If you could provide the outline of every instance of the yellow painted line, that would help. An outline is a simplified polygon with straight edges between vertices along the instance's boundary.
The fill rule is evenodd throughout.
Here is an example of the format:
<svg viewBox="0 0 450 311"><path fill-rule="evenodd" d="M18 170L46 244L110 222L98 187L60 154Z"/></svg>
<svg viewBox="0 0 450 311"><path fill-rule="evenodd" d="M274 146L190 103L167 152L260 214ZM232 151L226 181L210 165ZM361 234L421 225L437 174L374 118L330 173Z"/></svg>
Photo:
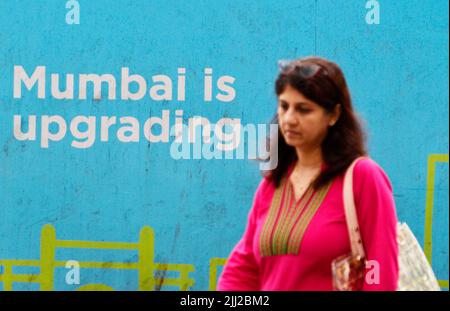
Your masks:
<svg viewBox="0 0 450 311"><path fill-rule="evenodd" d="M211 258L210 260L209 279L209 291L214 291L216 290L217 276L217 267L225 265L227 261L227 258Z"/></svg>
<svg viewBox="0 0 450 311"><path fill-rule="evenodd" d="M139 269L139 262L99 262L79 261L80 268L99 268L126 269ZM186 266L186 264L176 264L154 263L155 267L155 270L162 270L175 271L184 270L190 272L195 270L193 266L191 265ZM19 266L36 267L40 266L40 260L1 260L0 265L7 265L21 267ZM67 261L55 261L55 267L65 267ZM2 275L0 273L0 278Z"/></svg>
<svg viewBox="0 0 450 311"><path fill-rule="evenodd" d="M47 223L42 229L41 235L40 246L40 270L41 278L40 276L41 283L40 290L45 291L50 291L54 290L54 274L55 256L55 252L56 232L54 227Z"/></svg>
<svg viewBox="0 0 450 311"><path fill-rule="evenodd" d="M449 154L430 154L428 158L427 171L426 201L425 214L424 247L424 252L430 264L432 264L432 230L433 208L434 200L435 178L435 171L437 162L449 162Z"/></svg>
<svg viewBox="0 0 450 311"><path fill-rule="evenodd" d="M106 242L84 241L80 241L60 240L56 240L55 246L61 248L84 248L107 249L130 250L138 250L138 243L116 242Z"/></svg>
<svg viewBox="0 0 450 311"><path fill-rule="evenodd" d="M12 282L31 283L38 283L40 282L38 274L15 274L11 276L11 278Z"/></svg>
<svg viewBox="0 0 450 311"><path fill-rule="evenodd" d="M40 265L40 261L38 260L26 260L8 259L3 259L5 260L0 260L0 265L22 266L38 266Z"/></svg>
<svg viewBox="0 0 450 311"><path fill-rule="evenodd" d="M143 227L140 232L138 247L139 258L138 265L138 286L139 290L150 290L154 289L154 278L153 274L154 258L154 235L153 230L149 227Z"/></svg>
<svg viewBox="0 0 450 311"><path fill-rule="evenodd" d="M89 262L85 261L83 262L79 262L80 268L93 268L114 269L138 269L138 263L134 262L126 263L128 262ZM66 261L56 261L55 264L56 267L65 267L66 263Z"/></svg>
<svg viewBox="0 0 450 311"><path fill-rule="evenodd" d="M8 265L7 264L4 268L4 272L2 276L3 284L3 290L6 291L12 291L12 266Z"/></svg>
<svg viewBox="0 0 450 311"><path fill-rule="evenodd" d="M449 280L439 280L438 282L441 287L445 288L449 288Z"/></svg>
<svg viewBox="0 0 450 311"><path fill-rule="evenodd" d="M170 271L183 270L189 272L193 272L195 269L193 265L181 264L171 264L159 263L155 263L156 267L156 270L166 270Z"/></svg>
<svg viewBox="0 0 450 311"><path fill-rule="evenodd" d="M184 280L173 278L155 278L155 282L157 285L168 286L183 286L181 285L193 286L194 282L192 279Z"/></svg>

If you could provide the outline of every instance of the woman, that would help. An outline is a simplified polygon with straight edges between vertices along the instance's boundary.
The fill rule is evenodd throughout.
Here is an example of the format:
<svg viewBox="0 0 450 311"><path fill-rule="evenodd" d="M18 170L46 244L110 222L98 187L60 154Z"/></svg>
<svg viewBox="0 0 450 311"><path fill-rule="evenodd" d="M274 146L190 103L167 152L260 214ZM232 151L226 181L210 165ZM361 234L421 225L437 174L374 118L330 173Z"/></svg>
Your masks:
<svg viewBox="0 0 450 311"><path fill-rule="evenodd" d="M278 103L275 119L279 126L278 147L278 166L264 176L256 191L244 235L232 251L218 281L218 290L333 290L331 264L334 259L351 251L342 197L343 178L346 170L355 158L366 155L363 132L353 111L350 95L341 69L334 63L318 57L307 57L289 63L282 68L275 85ZM367 260L377 264L366 268L366 273L371 272L370 282L364 281L363 290L396 290L398 277L398 249L396 239L396 226L397 220L391 184L387 176L380 166L370 158L363 158L356 163L353 175L353 190L358 220Z"/></svg>

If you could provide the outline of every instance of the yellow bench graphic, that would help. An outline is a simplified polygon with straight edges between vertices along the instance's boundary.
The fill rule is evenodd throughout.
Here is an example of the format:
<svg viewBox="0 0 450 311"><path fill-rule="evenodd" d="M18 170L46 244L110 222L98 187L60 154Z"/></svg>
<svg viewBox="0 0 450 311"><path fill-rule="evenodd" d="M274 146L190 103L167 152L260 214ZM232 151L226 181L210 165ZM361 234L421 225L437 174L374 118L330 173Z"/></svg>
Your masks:
<svg viewBox="0 0 450 311"><path fill-rule="evenodd" d="M65 267L66 261L59 261L55 259L55 253L58 248L67 248L129 250L138 250L138 262L93 262L83 261L79 262L80 268L117 269L129 269L138 271L138 290L145 291L151 291L164 286L178 286L180 290L185 291L194 285L195 280L189 277L189 273L194 271L194 266L190 264L178 264L154 263L154 233L151 227L146 226L141 229L138 243L118 242L106 242L63 240L56 239L56 233L54 227L48 224L43 227L41 234L40 249L40 260L0 260L0 266L3 266L3 272L0 276L0 282L3 282L3 290L8 291L13 290L13 282L36 283L40 284L40 290L47 291L54 290L54 278L55 268L60 267ZM38 267L40 270L39 274L13 274L13 266L30 267ZM104 284L87 284L78 288L78 290L113 290L113 288ZM155 272L160 271L179 271L179 278L161 278L155 277Z"/></svg>
<svg viewBox="0 0 450 311"><path fill-rule="evenodd" d="M217 269L219 266L223 266L227 263L227 258L212 258L210 259L209 276L209 291L216 291L217 281Z"/></svg>

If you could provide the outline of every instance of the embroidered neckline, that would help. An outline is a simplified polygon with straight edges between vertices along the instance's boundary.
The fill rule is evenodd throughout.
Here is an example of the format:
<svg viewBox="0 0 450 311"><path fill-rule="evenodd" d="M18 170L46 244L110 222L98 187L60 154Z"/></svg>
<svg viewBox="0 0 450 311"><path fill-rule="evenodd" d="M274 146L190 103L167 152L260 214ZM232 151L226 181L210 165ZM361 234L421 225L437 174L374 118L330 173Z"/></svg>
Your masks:
<svg viewBox="0 0 450 311"><path fill-rule="evenodd" d="M260 250L261 256L267 256L293 254L298 254L303 236L310 222L326 196L331 186L332 180L316 191L310 184L296 203L295 199L293 187L288 179L292 170L282 178L279 186L275 190L269 211L269 214L265 221L260 237Z"/></svg>

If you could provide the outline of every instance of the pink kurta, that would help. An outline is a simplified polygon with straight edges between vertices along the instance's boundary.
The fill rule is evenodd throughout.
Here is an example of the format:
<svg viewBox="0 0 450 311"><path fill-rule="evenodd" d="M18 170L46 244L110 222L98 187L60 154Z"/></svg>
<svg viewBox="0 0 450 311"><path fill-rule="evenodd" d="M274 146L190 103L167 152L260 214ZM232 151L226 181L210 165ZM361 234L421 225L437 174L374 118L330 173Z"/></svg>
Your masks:
<svg viewBox="0 0 450 311"><path fill-rule="evenodd" d="M345 217L342 194L343 174L334 179L320 205L314 213L301 239L298 254L274 254L262 256L260 238L264 224L268 216L275 190L275 186L264 177L255 193L252 207L249 213L246 229L242 238L233 249L218 281L218 291L267 290L292 291L301 290L332 291L332 282L331 261L337 257L350 252L350 246ZM362 159L355 165L353 178L355 203L362 237L367 259L378 261L379 284L370 284L365 281L363 290L396 290L398 277L398 248L396 240L396 228L397 220L391 184L386 174L378 164L370 159ZM294 165L290 165L287 175L291 174ZM376 272L372 265L371 273Z"/></svg>

